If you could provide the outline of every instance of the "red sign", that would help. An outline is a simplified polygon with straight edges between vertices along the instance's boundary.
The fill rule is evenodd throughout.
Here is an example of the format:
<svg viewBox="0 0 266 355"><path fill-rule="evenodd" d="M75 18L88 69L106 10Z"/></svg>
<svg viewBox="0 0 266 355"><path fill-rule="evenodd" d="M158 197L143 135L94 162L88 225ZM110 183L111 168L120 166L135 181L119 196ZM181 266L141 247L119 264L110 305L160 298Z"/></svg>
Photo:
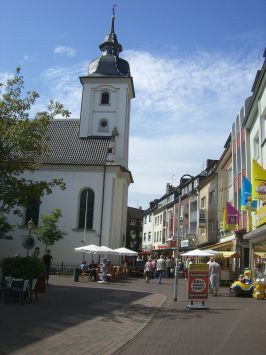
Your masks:
<svg viewBox="0 0 266 355"><path fill-rule="evenodd" d="M208 270L200 270L200 266L198 271L197 269L196 271L197 264L194 265L190 265L194 267L192 268L194 269L189 269L188 276L188 298L192 300L198 300L207 299L208 297L209 283L209 279Z"/></svg>

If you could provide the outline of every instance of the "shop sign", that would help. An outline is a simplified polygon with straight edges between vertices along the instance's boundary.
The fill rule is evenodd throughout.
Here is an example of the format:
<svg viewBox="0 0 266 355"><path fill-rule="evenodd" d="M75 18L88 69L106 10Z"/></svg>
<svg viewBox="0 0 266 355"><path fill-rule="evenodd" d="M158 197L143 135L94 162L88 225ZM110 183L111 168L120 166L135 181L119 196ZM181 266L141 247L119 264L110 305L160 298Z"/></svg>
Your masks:
<svg viewBox="0 0 266 355"><path fill-rule="evenodd" d="M261 206L263 207L259 209L257 211L257 227L258 227L266 223L266 205L265 206Z"/></svg>
<svg viewBox="0 0 266 355"><path fill-rule="evenodd" d="M168 245L158 245L157 248L160 249L164 249L168 248Z"/></svg>
<svg viewBox="0 0 266 355"><path fill-rule="evenodd" d="M183 240L180 242L181 248L187 248L189 245L189 240Z"/></svg>
<svg viewBox="0 0 266 355"><path fill-rule="evenodd" d="M170 246L171 248L175 248L176 246L176 241L170 241Z"/></svg>
<svg viewBox="0 0 266 355"><path fill-rule="evenodd" d="M199 211L199 227L205 227L206 225L206 211L202 209L200 210Z"/></svg>
<svg viewBox="0 0 266 355"><path fill-rule="evenodd" d="M209 268L208 264L191 264L188 271L188 299L193 300L203 300L208 298L209 284Z"/></svg>

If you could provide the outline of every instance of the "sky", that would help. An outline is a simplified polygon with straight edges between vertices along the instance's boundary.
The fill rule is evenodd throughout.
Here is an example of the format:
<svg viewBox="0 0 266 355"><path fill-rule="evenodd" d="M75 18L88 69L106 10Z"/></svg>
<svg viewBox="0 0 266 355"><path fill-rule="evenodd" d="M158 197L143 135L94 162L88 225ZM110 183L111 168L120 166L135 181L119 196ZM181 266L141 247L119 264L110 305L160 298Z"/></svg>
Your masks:
<svg viewBox="0 0 266 355"><path fill-rule="evenodd" d="M47 0L43 1L23 0L0 0L0 83L10 77L19 65L22 69L26 90L36 90L41 96L34 110L44 109L50 99L59 100L72 112L71 118L79 118L82 88L78 77L86 75L89 62L100 56L99 46L110 29L113 3L116 4L115 32L124 49L120 56L129 62L134 82L136 98L132 100L130 130L129 168L135 181L129 188L128 206L148 209L150 201L160 197L166 192L166 184L179 185L180 177L185 174L196 175L205 167L207 159L220 159L233 122L251 91L257 70L261 68L266 41L266 0L162 0L97 0Z"/></svg>

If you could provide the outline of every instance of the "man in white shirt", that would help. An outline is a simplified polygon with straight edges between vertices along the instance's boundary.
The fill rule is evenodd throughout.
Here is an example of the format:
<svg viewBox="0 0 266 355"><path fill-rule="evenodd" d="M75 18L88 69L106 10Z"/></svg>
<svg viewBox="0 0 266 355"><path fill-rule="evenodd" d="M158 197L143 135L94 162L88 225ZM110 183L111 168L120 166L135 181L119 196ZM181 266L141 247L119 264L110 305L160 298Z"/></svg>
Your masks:
<svg viewBox="0 0 266 355"><path fill-rule="evenodd" d="M221 272L221 266L217 263L213 257L212 257L210 261L211 261L209 265L210 284L210 293L215 296L217 296L217 293L219 288Z"/></svg>
<svg viewBox="0 0 266 355"><path fill-rule="evenodd" d="M156 268L158 275L158 283L161 284L162 273L165 272L166 268L165 260L164 259L162 254L159 259L158 258Z"/></svg>

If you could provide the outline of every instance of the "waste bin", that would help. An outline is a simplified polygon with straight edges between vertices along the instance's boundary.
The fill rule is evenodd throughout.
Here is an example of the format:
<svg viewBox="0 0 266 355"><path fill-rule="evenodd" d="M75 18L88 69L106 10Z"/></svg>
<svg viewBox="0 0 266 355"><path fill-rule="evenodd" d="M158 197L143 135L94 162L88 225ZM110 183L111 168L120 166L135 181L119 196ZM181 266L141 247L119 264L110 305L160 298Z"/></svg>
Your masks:
<svg viewBox="0 0 266 355"><path fill-rule="evenodd" d="M74 273L74 282L79 282L80 270L80 268L75 268Z"/></svg>

